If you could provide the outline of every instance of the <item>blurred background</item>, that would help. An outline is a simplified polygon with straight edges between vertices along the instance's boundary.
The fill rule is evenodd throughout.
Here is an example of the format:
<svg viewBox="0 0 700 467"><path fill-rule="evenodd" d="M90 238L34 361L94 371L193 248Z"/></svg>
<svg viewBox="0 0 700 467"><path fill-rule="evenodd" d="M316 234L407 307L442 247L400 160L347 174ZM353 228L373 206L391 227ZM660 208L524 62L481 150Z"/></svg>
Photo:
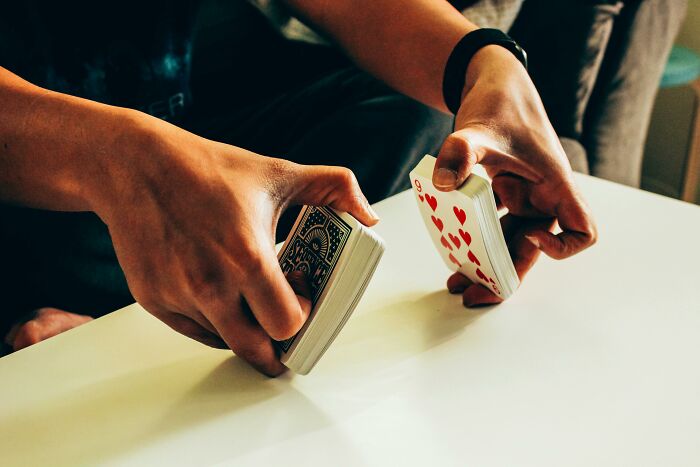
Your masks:
<svg viewBox="0 0 700 467"><path fill-rule="evenodd" d="M645 148L642 176L642 189L677 198L682 197L683 183L687 169L698 171L698 167L688 167L687 162L688 154L692 143L693 125L699 125L694 119L700 120L698 109L698 99L700 99L700 77L696 77L694 83L696 90L694 91L692 82L660 89L655 102ZM676 41L676 47L685 47L700 57L700 0L690 0L688 4L687 15ZM700 189L696 181L695 186L694 202L700 205ZM689 64L683 66L697 69L698 65ZM692 76L692 70L687 76Z"/></svg>
<svg viewBox="0 0 700 467"><path fill-rule="evenodd" d="M452 4L478 25L506 30L529 52L530 72L574 170L690 202L700 203L700 44L700 0L449 0ZM248 0L259 8L288 38L317 45L325 42L304 25L275 8L276 0ZM226 16L218 5L215 9L217 21Z"/></svg>

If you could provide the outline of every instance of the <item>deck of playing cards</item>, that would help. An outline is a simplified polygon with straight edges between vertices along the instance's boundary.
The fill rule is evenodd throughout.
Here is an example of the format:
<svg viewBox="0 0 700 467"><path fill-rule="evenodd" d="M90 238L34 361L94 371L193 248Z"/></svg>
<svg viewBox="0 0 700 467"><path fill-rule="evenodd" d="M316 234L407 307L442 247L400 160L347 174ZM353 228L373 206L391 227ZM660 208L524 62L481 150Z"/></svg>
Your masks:
<svg viewBox="0 0 700 467"><path fill-rule="evenodd" d="M300 270L305 272L310 283L312 308L310 316L300 331L293 337L285 341L278 342L282 363L298 374L307 374L314 366L334 340L352 313L363 294L377 266L385 248L383 240L373 231L361 224L349 214L338 212L329 207L304 206L279 254L280 266L285 273Z"/></svg>
<svg viewBox="0 0 700 467"><path fill-rule="evenodd" d="M442 259L451 270L460 272L474 282L482 284L503 299L507 298L519 287L519 280L511 259L502 231L491 185L486 179L472 173L459 189L449 192L438 191L431 182L436 159L427 154L409 175L419 208L427 229Z"/></svg>

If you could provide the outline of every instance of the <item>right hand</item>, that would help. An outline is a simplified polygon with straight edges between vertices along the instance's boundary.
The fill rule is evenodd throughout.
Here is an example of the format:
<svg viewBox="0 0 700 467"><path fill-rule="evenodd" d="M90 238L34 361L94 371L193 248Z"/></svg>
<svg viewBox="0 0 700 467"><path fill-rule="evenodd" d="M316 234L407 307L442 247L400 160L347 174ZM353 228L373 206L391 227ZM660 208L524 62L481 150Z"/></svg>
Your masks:
<svg viewBox="0 0 700 467"><path fill-rule="evenodd" d="M458 188L470 174L475 164L482 164L491 178L495 197L509 212L502 220L503 230L516 272L521 281L535 263L541 251L554 259L563 259L579 253L597 242L597 232L593 216L576 186L570 165L535 87L521 63L506 49L495 45L482 48L469 63L461 107L455 118L455 132L447 137L438 156L433 177L434 184L439 191L450 191ZM469 307L499 303L501 298L482 285L471 281L458 272L448 279L447 287L453 293L462 293L463 303ZM562 231L556 234L552 232L557 223Z"/></svg>
<svg viewBox="0 0 700 467"><path fill-rule="evenodd" d="M378 221L350 170L338 167L298 165L284 160L266 157L232 146L207 140L163 122L145 116L139 122L136 138L132 138L136 151L126 151L126 157L112 158L107 187L104 183L93 209L109 227L116 253L134 298L147 310L175 330L207 345L230 349L261 372L273 377L285 371L271 340L283 340L297 334L308 316L311 305L299 288L291 286L278 264L274 242L277 220L287 206L294 204L328 205L351 214L366 226Z"/></svg>

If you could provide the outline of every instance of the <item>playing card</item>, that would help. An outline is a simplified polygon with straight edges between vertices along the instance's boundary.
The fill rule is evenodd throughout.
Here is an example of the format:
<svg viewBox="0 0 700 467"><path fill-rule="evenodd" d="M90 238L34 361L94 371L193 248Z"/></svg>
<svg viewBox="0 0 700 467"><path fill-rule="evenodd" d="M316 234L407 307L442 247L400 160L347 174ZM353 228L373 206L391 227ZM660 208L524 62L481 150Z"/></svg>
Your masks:
<svg viewBox="0 0 700 467"><path fill-rule="evenodd" d="M297 374L308 374L328 349L349 319L364 293L385 250L384 242L375 232L360 223L349 214L336 211L329 207L317 207L307 206L302 209L278 256L281 268L285 273L302 270L310 280L312 308L310 315L298 333L293 337L277 344L281 354L280 361Z"/></svg>
<svg viewBox="0 0 700 467"><path fill-rule="evenodd" d="M463 190L447 192L437 191L432 182L432 172L420 174L418 169L410 173L413 190L423 219L430 235L445 264L453 271L458 271L473 281L480 283L505 299L503 288L496 274L485 243L485 233L482 228L474 199L464 194ZM478 177L478 179L468 180L465 184L489 184L473 173L470 177ZM473 191L477 192L486 188L482 186Z"/></svg>
<svg viewBox="0 0 700 467"><path fill-rule="evenodd" d="M329 281L352 232L352 227L332 210L328 208L312 206L305 210L300 220L294 225L291 235L279 257L279 263L284 273L300 270L306 274L310 283L312 308L314 308L320 297L329 285ZM297 335L278 344L285 353L292 346Z"/></svg>

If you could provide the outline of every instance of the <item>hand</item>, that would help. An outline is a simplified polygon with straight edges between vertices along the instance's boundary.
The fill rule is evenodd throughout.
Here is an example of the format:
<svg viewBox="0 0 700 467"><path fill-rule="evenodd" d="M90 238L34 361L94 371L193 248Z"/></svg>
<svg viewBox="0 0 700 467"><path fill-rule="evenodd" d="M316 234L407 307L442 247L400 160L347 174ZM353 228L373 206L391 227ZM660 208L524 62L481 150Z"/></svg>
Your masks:
<svg viewBox="0 0 700 467"><path fill-rule="evenodd" d="M178 332L210 346L230 349L266 375L277 375L285 371L271 340L284 340L298 333L310 311L310 302L299 286L292 287L279 267L274 247L275 230L280 215L289 204L328 205L351 214L367 226L378 221L362 193L352 172L338 167L298 165L287 161L261 156L242 149L210 141L149 117L139 132L148 136L135 138L136 150L117 161L110 171L111 189L95 203L95 210L109 227L116 253L134 297L144 308Z"/></svg>
<svg viewBox="0 0 700 467"><path fill-rule="evenodd" d="M455 132L446 139L440 151L432 181L438 190L449 191L460 186L470 174L474 165L481 162L493 182L493 189L499 204L508 208L509 213L502 221L504 231L517 273L521 279L534 264L540 251L555 259L567 258L594 244L597 237L596 229L591 215L574 183L570 166L557 136L547 117L539 96L525 69L510 52L498 46L487 46L475 54L469 66L461 106L455 121ZM462 292L465 306L475 306L500 302L500 298L481 285L472 283L459 273L448 279L448 289L454 293ZM557 221L563 232L556 235L551 232Z"/></svg>
<svg viewBox="0 0 700 467"><path fill-rule="evenodd" d="M31 319L17 324L13 326L5 337L5 343L12 347L14 351L19 350L32 345L88 322L92 321L93 317L72 313L54 308L47 307L36 310L31 314Z"/></svg>

